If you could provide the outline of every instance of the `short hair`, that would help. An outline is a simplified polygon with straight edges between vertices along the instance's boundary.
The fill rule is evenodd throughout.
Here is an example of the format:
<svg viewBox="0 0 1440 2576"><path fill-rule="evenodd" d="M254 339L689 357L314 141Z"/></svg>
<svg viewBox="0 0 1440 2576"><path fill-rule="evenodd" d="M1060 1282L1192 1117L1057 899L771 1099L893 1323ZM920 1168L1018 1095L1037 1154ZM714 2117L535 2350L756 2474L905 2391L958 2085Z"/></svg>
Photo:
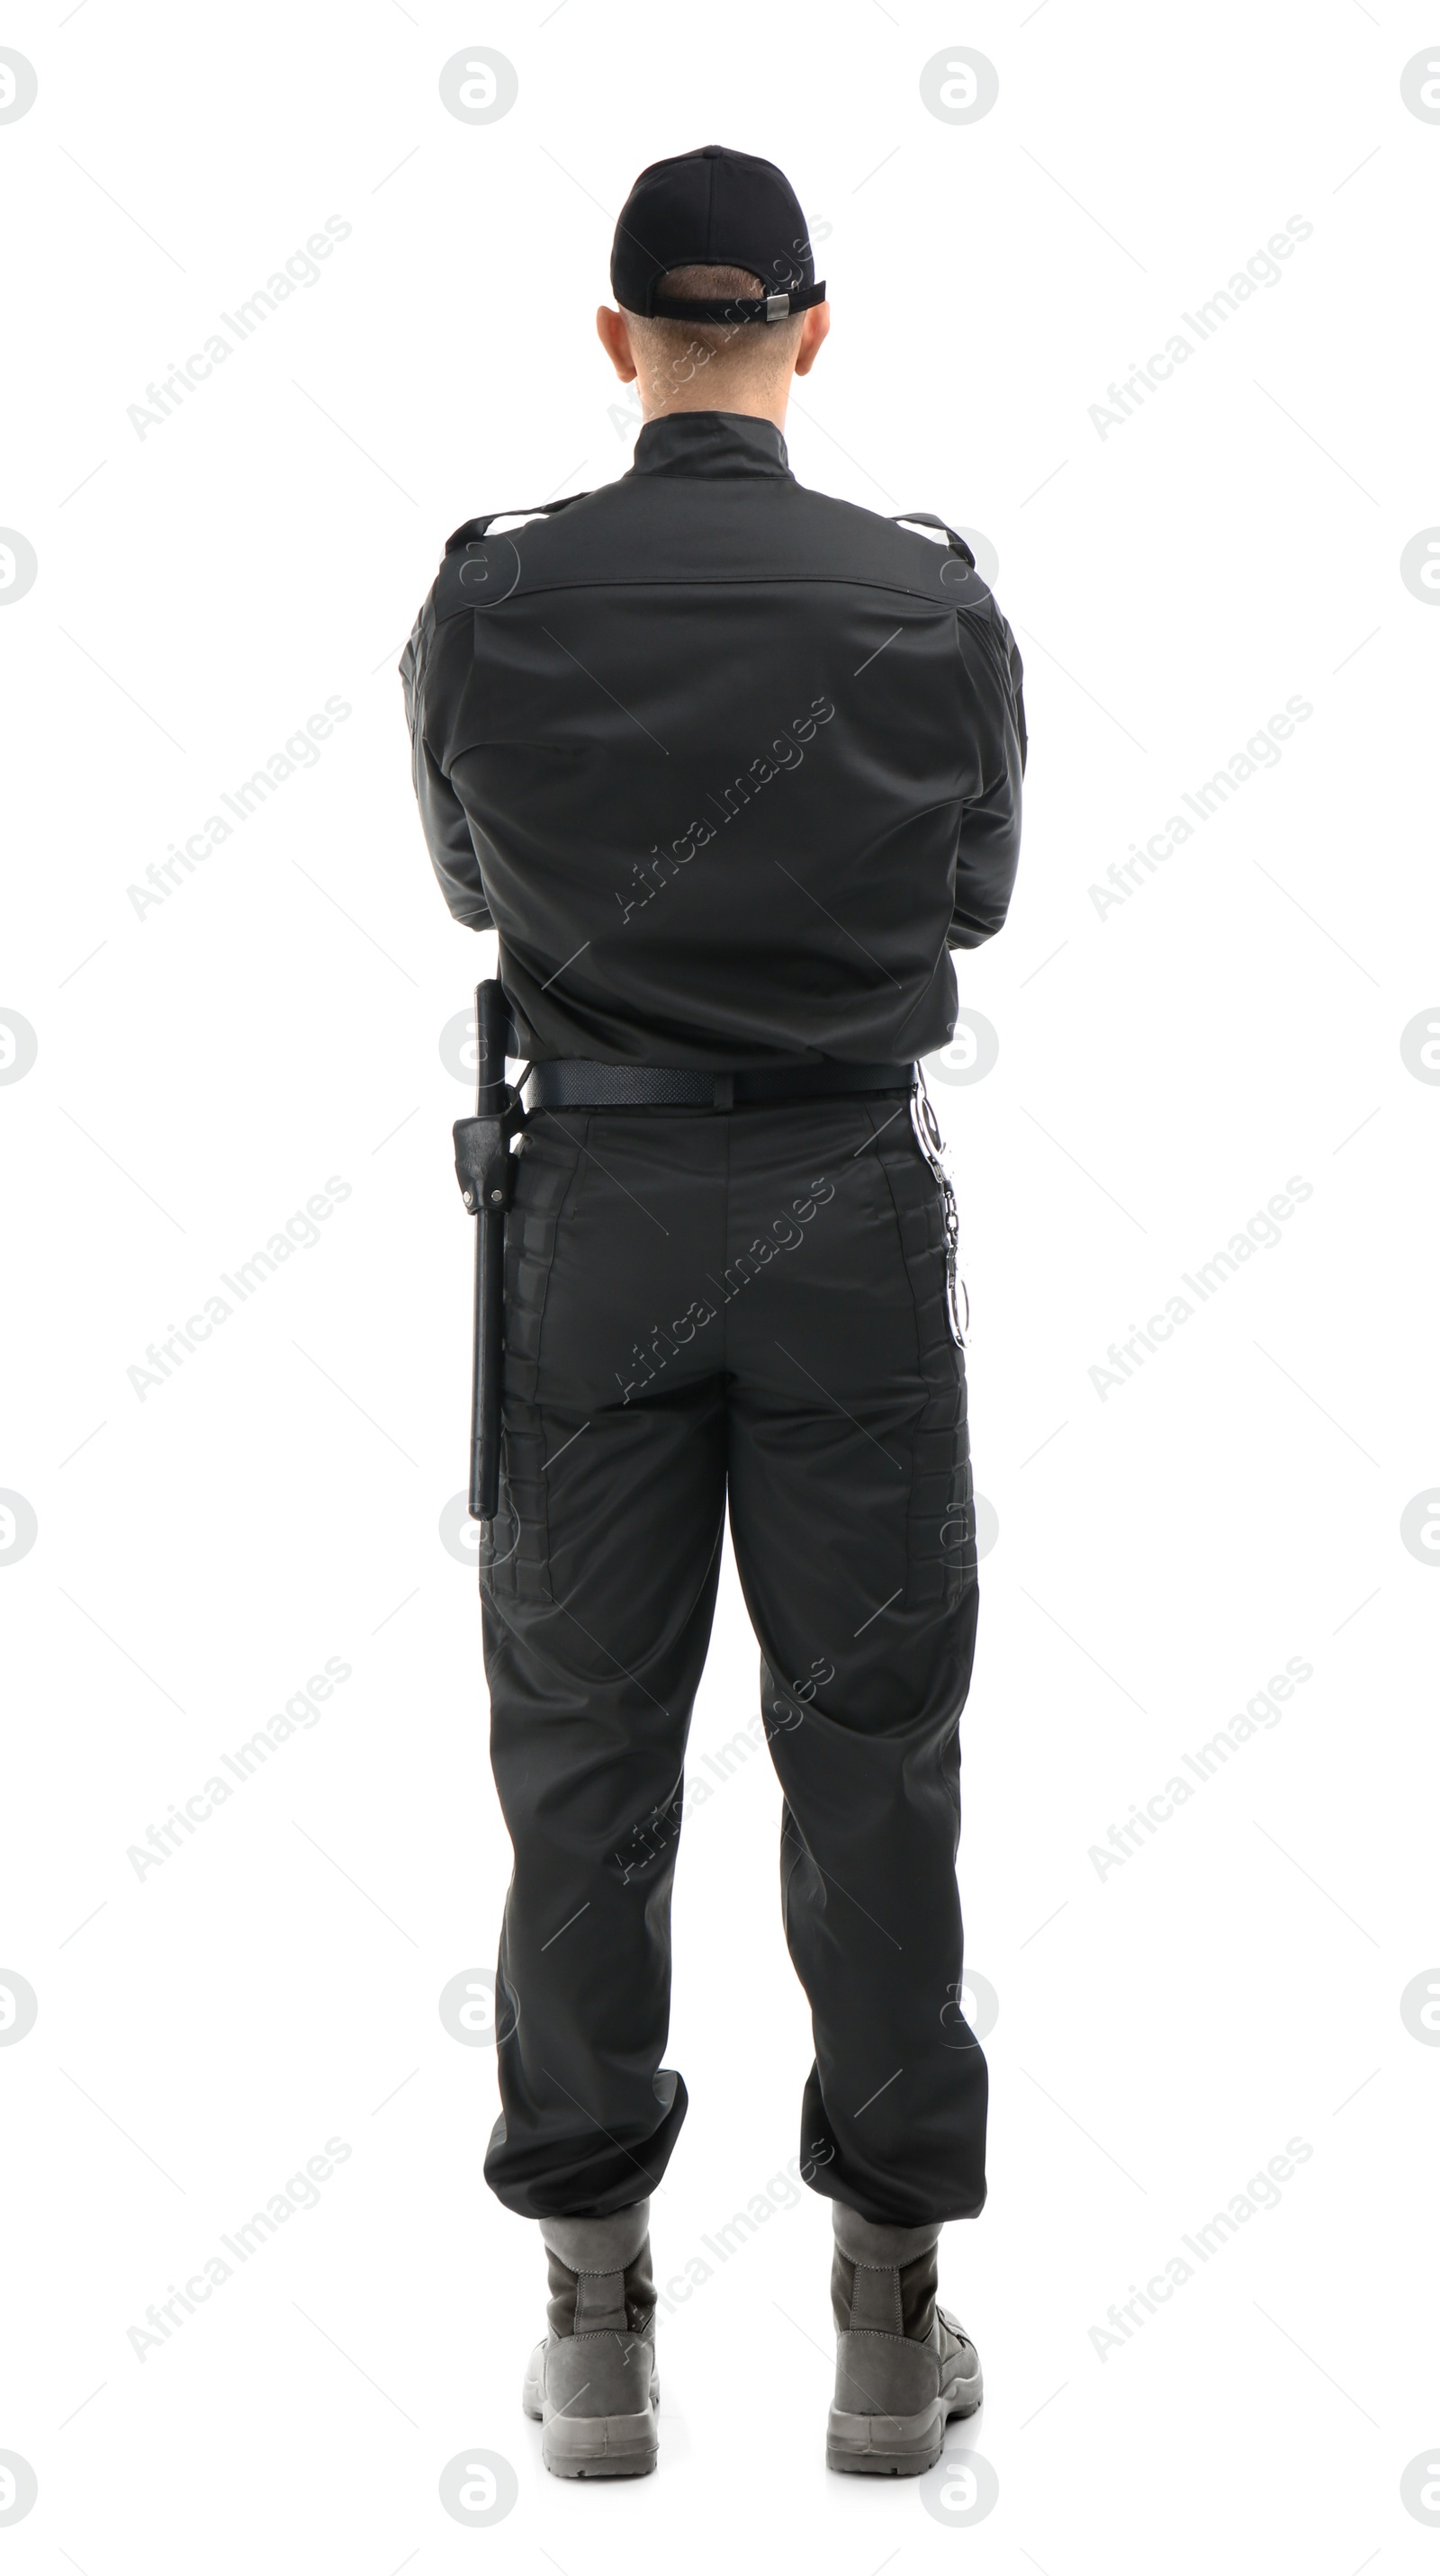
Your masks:
<svg viewBox="0 0 1440 2576"><path fill-rule="evenodd" d="M728 377L742 373L768 378L780 374L793 358L804 318L800 313L775 323L690 321L671 317L638 315L625 310L632 346L643 371L658 379L695 363L722 368ZM687 265L666 272L657 283L659 294L679 300L708 300L762 297L767 291L761 279L751 272L727 265Z"/></svg>

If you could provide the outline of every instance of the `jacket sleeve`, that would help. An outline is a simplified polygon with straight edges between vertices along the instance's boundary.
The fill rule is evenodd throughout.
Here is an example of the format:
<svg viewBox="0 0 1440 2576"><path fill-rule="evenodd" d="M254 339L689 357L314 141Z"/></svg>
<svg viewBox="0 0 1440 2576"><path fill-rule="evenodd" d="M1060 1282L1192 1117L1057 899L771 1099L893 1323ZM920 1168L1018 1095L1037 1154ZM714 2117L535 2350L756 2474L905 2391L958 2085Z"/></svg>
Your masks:
<svg viewBox="0 0 1440 2576"><path fill-rule="evenodd" d="M1021 833L1022 785L1027 755L1022 660L1010 627L991 596L980 610L958 612L961 651L970 686L970 718L975 727L978 785L962 807L957 857L953 914L946 944L951 949L976 947L996 933L1004 923L1017 871Z"/></svg>
<svg viewBox="0 0 1440 2576"><path fill-rule="evenodd" d="M459 798L442 769L427 728L427 688L435 631L434 590L422 607L399 663L412 748L412 775L420 817L435 874L453 917L476 930L494 928L469 822ZM439 709L431 708L428 716L438 719Z"/></svg>

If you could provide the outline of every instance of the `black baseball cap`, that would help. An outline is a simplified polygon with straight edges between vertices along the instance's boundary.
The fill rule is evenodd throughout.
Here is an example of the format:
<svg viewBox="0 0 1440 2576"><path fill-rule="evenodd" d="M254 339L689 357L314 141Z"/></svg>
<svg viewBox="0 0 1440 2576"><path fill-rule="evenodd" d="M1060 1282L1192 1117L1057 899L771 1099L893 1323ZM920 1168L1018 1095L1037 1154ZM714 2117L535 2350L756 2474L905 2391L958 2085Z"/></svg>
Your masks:
<svg viewBox="0 0 1440 2576"><path fill-rule="evenodd" d="M813 253L800 203L784 174L770 161L714 144L649 165L636 180L617 223L609 276L618 304L640 316L698 321L775 322L819 304L826 296L825 282L815 283ZM681 300L658 293L659 282L669 270L692 265L737 267L761 278L767 291L760 297Z"/></svg>

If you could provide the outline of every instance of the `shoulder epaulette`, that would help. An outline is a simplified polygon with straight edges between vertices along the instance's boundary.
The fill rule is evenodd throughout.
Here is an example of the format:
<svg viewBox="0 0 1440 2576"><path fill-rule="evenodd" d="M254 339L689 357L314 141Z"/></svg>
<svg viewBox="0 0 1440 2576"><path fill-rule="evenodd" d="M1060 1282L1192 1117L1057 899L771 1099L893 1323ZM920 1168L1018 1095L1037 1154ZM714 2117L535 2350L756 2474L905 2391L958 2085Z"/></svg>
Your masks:
<svg viewBox="0 0 1440 2576"><path fill-rule="evenodd" d="M495 511L465 523L449 537L434 594L434 611L437 622L478 607L496 606L513 592L520 580L521 556L510 532L490 535L496 519L550 517L589 496L580 492L526 511Z"/></svg>
<svg viewBox="0 0 1440 2576"><path fill-rule="evenodd" d="M896 524L923 526L941 531L947 539L947 547L937 566L938 580L944 592L959 609L977 609L986 605L994 596L977 570L974 554L963 538L935 514L923 510L891 514Z"/></svg>
<svg viewBox="0 0 1440 2576"><path fill-rule="evenodd" d="M446 553L482 540L499 517L523 518L553 515L590 496L586 493L577 493L543 504L515 510L497 510L462 524L446 541Z"/></svg>

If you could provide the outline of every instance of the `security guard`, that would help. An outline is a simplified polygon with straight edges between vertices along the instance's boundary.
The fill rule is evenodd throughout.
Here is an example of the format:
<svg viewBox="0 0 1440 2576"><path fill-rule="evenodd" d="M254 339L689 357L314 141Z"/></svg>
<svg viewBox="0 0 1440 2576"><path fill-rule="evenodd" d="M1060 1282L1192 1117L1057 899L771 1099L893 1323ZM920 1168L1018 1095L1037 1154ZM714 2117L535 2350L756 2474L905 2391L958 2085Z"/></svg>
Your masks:
<svg viewBox="0 0 1440 2576"><path fill-rule="evenodd" d="M830 319L797 198L772 163L713 145L645 169L618 220L600 339L645 412L629 473L494 534L488 517L458 529L402 659L416 793L436 876L457 920L499 934L500 978L529 1076L504 1271L503 1474L480 1576L495 1780L514 1849L496 1983L501 2104L484 2170L504 2204L538 2221L549 2259L549 2329L524 2387L556 2473L640 2473L656 2462L649 2206L688 2106L682 2077L666 2067L670 1913L688 1723L710 1636L727 1506L741 1584L761 1648L761 1711L784 1796L780 1857L785 1936L811 2006L816 2057L802 2097L801 2172L833 2205L838 2376L827 2450L835 2469L916 2473L940 2457L946 2420L980 2403L976 2350L936 2300L939 2231L983 2206L986 2064L961 2014L958 1725L972 1664L978 1593L951 1202L915 1062L948 1043L957 1011L951 952L1000 929L1016 872L1026 742L1018 649L964 542L922 513L939 538L799 485L782 434L791 377L812 368Z"/></svg>

